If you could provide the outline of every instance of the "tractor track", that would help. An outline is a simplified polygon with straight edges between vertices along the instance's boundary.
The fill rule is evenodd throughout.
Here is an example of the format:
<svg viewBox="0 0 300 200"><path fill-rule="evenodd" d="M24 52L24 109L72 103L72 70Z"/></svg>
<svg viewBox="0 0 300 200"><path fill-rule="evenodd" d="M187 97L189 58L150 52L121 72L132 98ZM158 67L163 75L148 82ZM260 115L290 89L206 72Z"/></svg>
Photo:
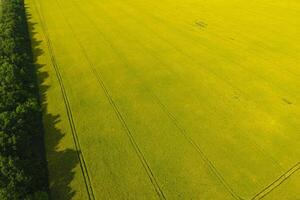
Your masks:
<svg viewBox="0 0 300 200"><path fill-rule="evenodd" d="M106 86L101 75L97 72L93 64L90 60L88 55L84 47L80 41L77 37L74 30L69 21L62 11L62 8L58 0L56 0L58 6L64 18L79 46L88 64L93 75L95 76L98 83L101 87L104 92L118 119L122 125L130 142L132 146L147 174L157 194L160 199L166 199L166 198L154 175L152 170L140 148L135 140L133 135L124 118L115 102L112 97L109 90Z"/></svg>
<svg viewBox="0 0 300 200"><path fill-rule="evenodd" d="M54 55L53 46L49 36L47 26L46 26L44 18L40 11L41 7L39 4L40 10L37 6L38 2L34 0L34 5L36 12L37 12L41 27L44 39L45 39L48 50L53 68L54 68L56 76L60 86L60 88L65 106L70 127L76 151L80 166L83 176L87 193L89 200L95 200L95 198L94 194L90 177L88 171L86 162L80 145L78 136L73 116L71 108L69 101L63 81L63 80L60 73L59 66L56 61L56 59Z"/></svg>
<svg viewBox="0 0 300 200"><path fill-rule="evenodd" d="M300 170L300 162L298 162L287 171L270 184L258 193L253 197L252 196L251 200L259 200L263 198L273 191L275 189L278 187L287 180L295 173L299 170Z"/></svg>

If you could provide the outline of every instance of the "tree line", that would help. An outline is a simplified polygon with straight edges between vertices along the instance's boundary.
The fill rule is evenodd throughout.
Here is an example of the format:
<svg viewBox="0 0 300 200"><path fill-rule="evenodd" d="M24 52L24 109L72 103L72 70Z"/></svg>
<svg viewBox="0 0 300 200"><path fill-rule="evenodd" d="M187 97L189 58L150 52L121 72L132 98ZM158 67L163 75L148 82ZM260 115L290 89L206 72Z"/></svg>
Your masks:
<svg viewBox="0 0 300 200"><path fill-rule="evenodd" d="M2 0L2 12L0 20L0 200L42 200L49 199L48 190L46 163L43 153L43 130L41 116L41 107L39 102L37 78L31 49L31 46L26 17L24 4L24 0Z"/></svg>

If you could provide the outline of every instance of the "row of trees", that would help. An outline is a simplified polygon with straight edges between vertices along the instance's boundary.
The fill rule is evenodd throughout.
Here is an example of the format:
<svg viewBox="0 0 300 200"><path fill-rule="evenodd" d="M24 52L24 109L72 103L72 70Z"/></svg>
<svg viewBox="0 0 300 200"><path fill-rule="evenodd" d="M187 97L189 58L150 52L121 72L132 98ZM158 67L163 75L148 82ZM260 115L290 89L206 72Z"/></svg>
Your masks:
<svg viewBox="0 0 300 200"><path fill-rule="evenodd" d="M35 200L48 199L46 168L45 160L43 156L42 134L41 111L39 101L36 75L32 57L31 48L25 13L24 0L2 0L2 12L0 22L0 200Z"/></svg>

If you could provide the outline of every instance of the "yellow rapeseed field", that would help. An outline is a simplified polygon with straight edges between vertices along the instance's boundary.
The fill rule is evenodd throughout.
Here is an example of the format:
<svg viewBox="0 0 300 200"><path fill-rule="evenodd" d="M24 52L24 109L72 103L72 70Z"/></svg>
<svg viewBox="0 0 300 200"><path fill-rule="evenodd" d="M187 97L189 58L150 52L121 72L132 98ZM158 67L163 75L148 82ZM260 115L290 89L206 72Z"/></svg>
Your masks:
<svg viewBox="0 0 300 200"><path fill-rule="evenodd" d="M253 200L261 199L272 200L294 200L300 198L300 17L300 1L294 0L152 0L25 0L26 4L34 54L38 71L42 103L50 187L52 198L61 200L76 199L146 199Z"/></svg>

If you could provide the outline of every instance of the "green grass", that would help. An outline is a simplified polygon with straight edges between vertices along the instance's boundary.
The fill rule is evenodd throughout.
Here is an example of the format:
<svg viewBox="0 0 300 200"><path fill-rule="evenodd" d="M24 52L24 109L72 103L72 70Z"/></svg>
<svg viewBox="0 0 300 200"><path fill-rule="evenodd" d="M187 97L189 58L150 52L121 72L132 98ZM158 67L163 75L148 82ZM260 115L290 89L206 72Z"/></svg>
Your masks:
<svg viewBox="0 0 300 200"><path fill-rule="evenodd" d="M85 1L71 0L25 0L31 15L30 23L34 52L37 59L44 113L45 136L49 169L50 188L54 199L88 199L88 195L93 199L235 199L294 199L300 197L299 160L300 100L300 50L300 3L296 0L271 0L246 2L241 0L220 1L172 0L149 1L127 0L103 1L89 0Z"/></svg>

